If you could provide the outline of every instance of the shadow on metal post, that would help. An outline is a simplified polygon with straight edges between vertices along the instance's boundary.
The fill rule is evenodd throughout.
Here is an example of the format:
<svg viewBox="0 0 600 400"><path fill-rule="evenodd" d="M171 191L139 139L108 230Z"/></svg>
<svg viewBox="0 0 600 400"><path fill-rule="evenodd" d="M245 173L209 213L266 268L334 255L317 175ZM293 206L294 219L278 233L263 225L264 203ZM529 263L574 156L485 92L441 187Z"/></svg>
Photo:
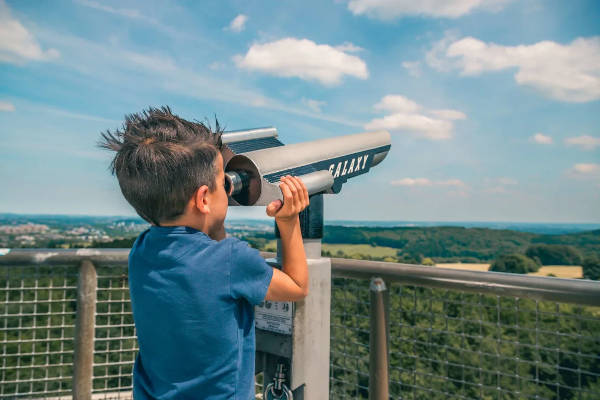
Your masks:
<svg viewBox="0 0 600 400"><path fill-rule="evenodd" d="M385 400L389 399L389 376L388 372L389 362L389 292L383 279L375 277L370 280L370 341L369 346L370 350L369 377L369 400Z"/></svg>

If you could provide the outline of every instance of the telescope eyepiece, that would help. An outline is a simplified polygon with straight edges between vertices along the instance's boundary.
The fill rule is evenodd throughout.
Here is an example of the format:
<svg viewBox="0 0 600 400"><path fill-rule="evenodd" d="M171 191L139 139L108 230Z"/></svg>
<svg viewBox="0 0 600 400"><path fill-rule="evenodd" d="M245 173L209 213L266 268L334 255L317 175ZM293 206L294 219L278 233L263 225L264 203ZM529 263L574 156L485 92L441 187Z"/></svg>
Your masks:
<svg viewBox="0 0 600 400"><path fill-rule="evenodd" d="M242 192L248 188L250 178L248 173L241 170L235 171L229 171L225 172L225 189L229 197L234 196Z"/></svg>

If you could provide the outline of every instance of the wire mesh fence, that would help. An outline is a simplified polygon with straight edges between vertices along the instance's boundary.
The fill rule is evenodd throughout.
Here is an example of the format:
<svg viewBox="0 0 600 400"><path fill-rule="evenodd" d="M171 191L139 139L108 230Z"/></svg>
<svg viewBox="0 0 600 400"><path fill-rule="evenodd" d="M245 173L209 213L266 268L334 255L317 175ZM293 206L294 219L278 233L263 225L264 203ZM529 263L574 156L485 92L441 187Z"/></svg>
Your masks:
<svg viewBox="0 0 600 400"><path fill-rule="evenodd" d="M0 329L2 333L2 367L0 383L0 398L70 398L73 388L73 366L77 295L78 265L42 265L6 267L1 268L0 287ZM95 399L131 399L132 380L131 375L137 347L127 283L126 269L122 266L98 267L98 288L97 292L93 386Z"/></svg>
<svg viewBox="0 0 600 400"><path fill-rule="evenodd" d="M0 383L0 397L6 398L69 395L72 389L74 344L73 344L76 310L77 269L70 266L38 266L3 267L0 271L0 329L2 333L2 367Z"/></svg>
<svg viewBox="0 0 600 400"><path fill-rule="evenodd" d="M390 396L394 398L419 399L600 399L600 308L525 299L401 285L395 284L390 287ZM330 398L368 398L369 360L369 282L335 277L332 287Z"/></svg>
<svg viewBox="0 0 600 400"><path fill-rule="evenodd" d="M96 269L98 275L97 284L97 300L96 307L94 353L93 380L93 393L105 394L99 398L114 399L132 399L132 377L133 367L138 350L137 340L129 295L127 268L123 266L101 266Z"/></svg>
<svg viewBox="0 0 600 400"><path fill-rule="evenodd" d="M390 397L410 399L600 399L600 308L511 297L468 293L459 291L393 284L388 286L390 293ZM78 265L40 265L4 266L0 269L0 323L2 351L2 369L0 373L0 398L70 398L72 389ZM97 399L131 399L132 369L138 349L131 309L125 265L98 266L93 375L93 397ZM369 280L334 278L332 283L331 314L330 399L369 398ZM257 379L257 398L261 398L262 380Z"/></svg>
<svg viewBox="0 0 600 400"><path fill-rule="evenodd" d="M369 372L369 310L370 306L369 281L335 278L332 281L330 328L330 399L345 399L368 398Z"/></svg>

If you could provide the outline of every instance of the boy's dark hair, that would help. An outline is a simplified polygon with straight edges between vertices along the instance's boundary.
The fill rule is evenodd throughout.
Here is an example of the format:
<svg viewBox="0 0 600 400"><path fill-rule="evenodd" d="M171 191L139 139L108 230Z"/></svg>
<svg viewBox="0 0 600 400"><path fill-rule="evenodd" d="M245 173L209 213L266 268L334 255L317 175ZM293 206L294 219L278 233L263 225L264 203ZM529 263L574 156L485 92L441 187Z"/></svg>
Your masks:
<svg viewBox="0 0 600 400"><path fill-rule="evenodd" d="M170 221L183 214L186 205L196 190L203 185L207 185L210 191L215 191L217 170L216 161L218 153L222 148L221 131L217 118L214 133L208 123L186 121L173 114L168 106L160 108L149 108L140 113L127 115L121 131L102 133L98 146L117 152L110 166L113 174L117 176L121 190L124 196L142 218L158 226L160 222Z"/></svg>

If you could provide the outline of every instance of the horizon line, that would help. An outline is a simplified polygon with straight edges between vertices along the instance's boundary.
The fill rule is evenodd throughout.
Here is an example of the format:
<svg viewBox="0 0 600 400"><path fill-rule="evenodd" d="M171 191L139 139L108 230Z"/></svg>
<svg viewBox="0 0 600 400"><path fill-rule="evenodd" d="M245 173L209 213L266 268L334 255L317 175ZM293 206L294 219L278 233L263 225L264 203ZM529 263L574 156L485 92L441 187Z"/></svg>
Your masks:
<svg viewBox="0 0 600 400"><path fill-rule="evenodd" d="M324 218L324 222L360 222L385 223L402 222L447 223L505 223L534 224L567 224L590 225L600 225L600 221L596 222L558 221L525 221L503 220L413 220L403 219L393 220L361 219L330 219ZM30 213L0 212L0 215L37 216L75 217L115 218L139 219L143 221L143 219L137 215L104 215L84 214L38 213L40 214ZM237 218L235 217L229 220L273 221L273 218L254 218L250 217L244 218Z"/></svg>

